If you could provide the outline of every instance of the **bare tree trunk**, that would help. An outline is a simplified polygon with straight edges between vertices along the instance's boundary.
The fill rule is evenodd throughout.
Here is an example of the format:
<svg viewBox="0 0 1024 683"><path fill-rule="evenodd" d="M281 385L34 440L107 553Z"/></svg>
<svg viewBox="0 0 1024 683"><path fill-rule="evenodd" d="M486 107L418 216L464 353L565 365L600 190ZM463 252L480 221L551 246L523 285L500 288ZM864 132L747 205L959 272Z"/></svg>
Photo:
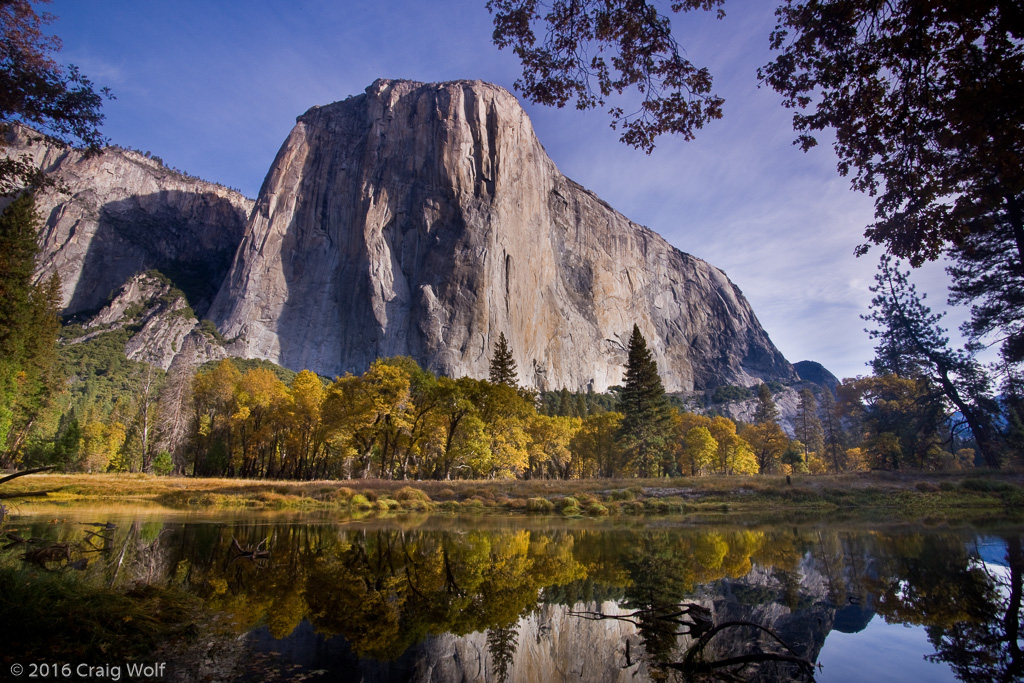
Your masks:
<svg viewBox="0 0 1024 683"><path fill-rule="evenodd" d="M160 429L159 444L172 454L175 470L185 473L186 463L182 453L183 447L186 441L192 416L190 402L192 376L196 363L196 351L195 344L190 338L186 338L181 352L177 355L169 369L167 381L159 395L160 413L159 425Z"/></svg>

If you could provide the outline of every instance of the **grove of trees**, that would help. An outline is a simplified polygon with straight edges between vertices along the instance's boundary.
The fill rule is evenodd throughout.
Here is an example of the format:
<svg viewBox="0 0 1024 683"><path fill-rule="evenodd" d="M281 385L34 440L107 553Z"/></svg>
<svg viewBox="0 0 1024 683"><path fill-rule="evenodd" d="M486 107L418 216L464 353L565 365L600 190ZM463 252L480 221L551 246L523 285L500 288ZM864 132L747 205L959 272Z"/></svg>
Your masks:
<svg viewBox="0 0 1024 683"><path fill-rule="evenodd" d="M71 383L41 414L20 450L9 452L12 465L53 465L69 471L147 471L204 476L301 479L383 478L388 479L553 478L634 477L830 473L875 469L959 469L975 466L978 444L926 376L907 378L882 368L875 375L847 380L835 389L802 385L798 409L785 428L773 393L765 383L747 391L750 423L720 415L721 404L690 413L680 401L666 395L642 334L634 327L622 386L604 394L557 391L538 394L514 385L470 378L435 376L408 357L380 358L362 375L346 375L330 381L307 370L295 373L263 361L226 359L189 371L166 372L124 357L125 330L107 332L60 348L58 369ZM497 342L491 371L507 366L513 349ZM1014 464L1017 457L1000 431L997 463Z"/></svg>

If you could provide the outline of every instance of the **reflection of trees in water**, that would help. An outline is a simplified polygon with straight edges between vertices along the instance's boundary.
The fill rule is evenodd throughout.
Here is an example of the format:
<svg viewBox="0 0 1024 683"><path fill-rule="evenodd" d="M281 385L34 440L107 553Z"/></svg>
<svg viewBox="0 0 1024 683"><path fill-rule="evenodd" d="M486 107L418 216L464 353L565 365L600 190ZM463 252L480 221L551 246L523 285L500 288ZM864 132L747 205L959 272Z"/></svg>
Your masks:
<svg viewBox="0 0 1024 683"><path fill-rule="evenodd" d="M716 622L750 620L774 630L803 656L814 657L841 609L861 610L841 628L859 631L875 611L888 621L923 625L936 651L934 660L947 662L962 680L1024 680L1024 661L1019 646L1024 555L1020 535L1006 535L1007 567L995 569L982 563L968 538L959 533L894 533L795 528L780 532L709 529L508 531L426 531L385 528L366 530L323 524L171 524L144 522L124 524L91 539L95 552L81 546L90 563L85 573L104 583L168 582L182 585L203 598L208 609L227 615L239 633L265 624L275 638L285 637L305 618L322 636L342 635L356 655L391 660L431 635L485 632L495 675L510 678L524 617L543 603L593 611L610 599L631 617L641 644L632 641L629 662L679 663L699 632L679 610L691 604L714 608ZM721 633L703 650L709 659L730 657L751 643L751 637ZM264 542L272 553L265 563L236 558L231 541L252 549ZM61 532L40 524L40 531L69 544L82 543L83 525L70 525Z"/></svg>
<svg viewBox="0 0 1024 683"><path fill-rule="evenodd" d="M891 560L894 578L904 574L909 578L901 585L892 580L885 586L880 612L890 619L925 625L929 640L936 649L930 660L948 663L961 680L1024 681L1024 659L1020 650L1023 553L1020 535L1006 537L1005 567L989 567L976 555L969 554L967 546L945 543L940 539L928 537L921 539L919 554ZM934 561L940 557L947 559L943 565Z"/></svg>

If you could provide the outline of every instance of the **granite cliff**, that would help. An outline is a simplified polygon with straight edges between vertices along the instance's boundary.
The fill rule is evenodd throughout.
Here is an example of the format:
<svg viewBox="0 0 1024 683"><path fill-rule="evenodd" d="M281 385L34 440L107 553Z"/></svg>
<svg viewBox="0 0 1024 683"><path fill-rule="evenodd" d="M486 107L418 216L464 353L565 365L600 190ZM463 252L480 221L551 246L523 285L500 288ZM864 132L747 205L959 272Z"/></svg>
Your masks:
<svg viewBox="0 0 1024 683"><path fill-rule="evenodd" d="M37 206L42 219L41 255L36 274L39 279L57 273L62 281L64 314L96 312L137 273L156 268L174 280L200 315L205 313L226 272L240 240L253 202L235 191L165 168L159 160L125 149L110 146L97 155L87 156L82 151L50 144L29 129L16 125L6 131L0 153L28 158L60 183L37 196Z"/></svg>
<svg viewBox="0 0 1024 683"><path fill-rule="evenodd" d="M495 340L503 332L513 348L521 384L541 389L603 390L622 381L626 341L635 322L647 339L669 392L699 391L724 384L749 386L760 380L796 381L797 373L768 338L741 292L720 270L671 246L653 231L632 222L557 170L514 96L499 87L473 80L434 84L379 80L360 95L303 113L276 157L255 204L235 191L167 169L157 158L114 147L94 156L52 145L21 126L8 129L0 153L25 155L61 183L37 198L44 223L37 278L61 275L64 311L86 321L104 307L101 324L110 325L125 300L143 305L137 273L157 269L183 291L197 318L211 318L223 334L219 344L183 344L187 317L165 307L155 309L151 330L174 329L175 344L160 342L151 334L125 353L149 356L166 368L186 345L193 364L227 354L266 359L296 370L308 368L326 376L364 371L377 356L408 355L436 373L485 377Z"/></svg>
<svg viewBox="0 0 1024 683"><path fill-rule="evenodd" d="M796 380L796 373L764 332L743 296L721 270L676 249L652 231L630 221L593 194L562 175L547 156L516 98L501 88L475 80L432 84L379 79L358 97L311 109L299 117L267 176L228 275L209 313L225 337L237 339L232 352L326 375L364 371L377 356L410 355L432 372L486 377L490 353L500 332L513 347L521 384L542 389L604 390L621 382L626 343L634 322L644 333L669 391L686 391L724 384L752 385L759 379Z"/></svg>

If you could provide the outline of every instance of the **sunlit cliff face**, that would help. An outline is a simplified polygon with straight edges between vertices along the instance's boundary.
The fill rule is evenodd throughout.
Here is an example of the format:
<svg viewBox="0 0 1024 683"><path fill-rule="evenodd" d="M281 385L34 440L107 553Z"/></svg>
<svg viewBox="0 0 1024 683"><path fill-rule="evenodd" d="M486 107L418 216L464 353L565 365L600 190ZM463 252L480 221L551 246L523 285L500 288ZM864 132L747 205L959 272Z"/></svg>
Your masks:
<svg viewBox="0 0 1024 683"><path fill-rule="evenodd" d="M634 323L639 324L658 363L667 391L679 391L726 383L750 385L757 377L791 379L795 373L764 333L742 295L720 270L677 250L653 232L635 224L559 173L535 136L530 121L514 97L499 87L473 80L435 84L379 80L362 95L311 110L301 116L270 170L230 272L210 314L227 338L238 338L242 355L266 358L295 369L310 368L326 376L364 371L377 356L409 355L431 371L454 376L487 377L488 359L500 332L505 334L515 355L521 384L544 389L602 390L621 383L626 341Z"/></svg>

